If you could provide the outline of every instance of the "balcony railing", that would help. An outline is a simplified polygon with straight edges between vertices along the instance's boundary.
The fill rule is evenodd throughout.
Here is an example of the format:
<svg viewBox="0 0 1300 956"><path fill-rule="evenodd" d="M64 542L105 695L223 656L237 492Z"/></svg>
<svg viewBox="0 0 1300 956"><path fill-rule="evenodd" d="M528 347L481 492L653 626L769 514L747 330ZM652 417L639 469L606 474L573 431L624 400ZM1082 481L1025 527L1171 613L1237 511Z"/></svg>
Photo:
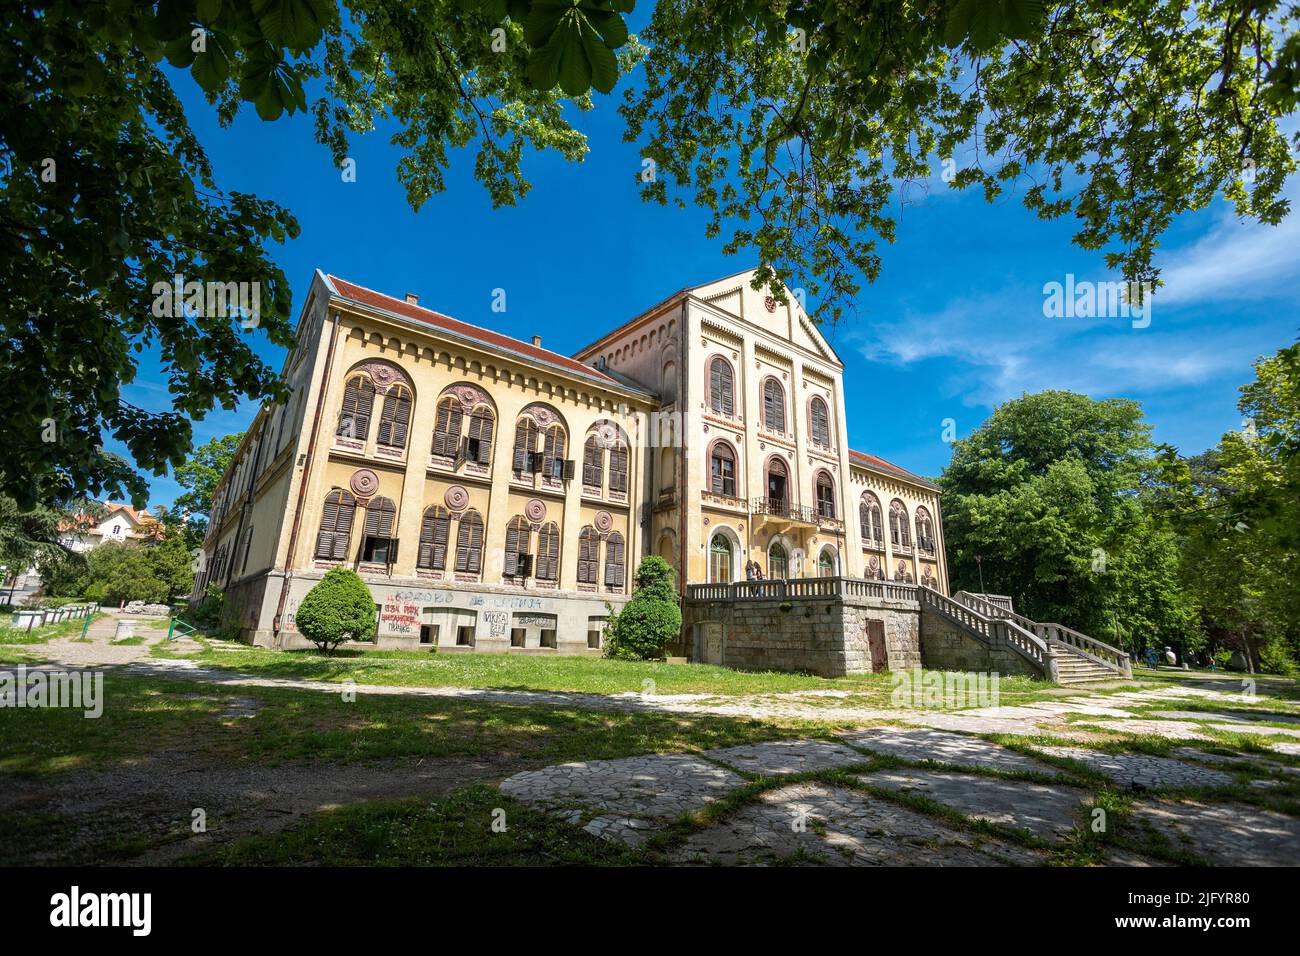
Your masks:
<svg viewBox="0 0 1300 956"><path fill-rule="evenodd" d="M760 497L752 500L750 510L753 515L773 517L804 524L814 525L818 523L819 517L814 509L791 504L783 499Z"/></svg>
<svg viewBox="0 0 1300 956"><path fill-rule="evenodd" d="M704 490L701 494L702 501L706 503L736 509L745 509L746 503L744 499L731 495L722 494Z"/></svg>
<svg viewBox="0 0 1300 956"><path fill-rule="evenodd" d="M919 600L918 586L845 577L835 576L808 578L776 579L688 585L686 591L686 602L787 600L805 598L838 598L847 597L915 601Z"/></svg>

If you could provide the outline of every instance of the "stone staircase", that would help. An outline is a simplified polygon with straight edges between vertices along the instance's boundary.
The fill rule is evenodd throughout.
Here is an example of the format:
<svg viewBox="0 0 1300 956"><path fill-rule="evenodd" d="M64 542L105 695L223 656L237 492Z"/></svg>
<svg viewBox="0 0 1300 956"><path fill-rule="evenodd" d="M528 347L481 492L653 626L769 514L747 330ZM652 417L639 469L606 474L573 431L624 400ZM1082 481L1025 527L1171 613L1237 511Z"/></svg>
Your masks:
<svg viewBox="0 0 1300 956"><path fill-rule="evenodd" d="M1011 598L960 591L953 595L953 600L984 618L1004 621L1014 625L1017 631L1031 633L1043 643L1050 661L1044 675L1062 684L1076 684L1132 678L1131 665L1126 652L1060 624L1036 622L1013 611Z"/></svg>

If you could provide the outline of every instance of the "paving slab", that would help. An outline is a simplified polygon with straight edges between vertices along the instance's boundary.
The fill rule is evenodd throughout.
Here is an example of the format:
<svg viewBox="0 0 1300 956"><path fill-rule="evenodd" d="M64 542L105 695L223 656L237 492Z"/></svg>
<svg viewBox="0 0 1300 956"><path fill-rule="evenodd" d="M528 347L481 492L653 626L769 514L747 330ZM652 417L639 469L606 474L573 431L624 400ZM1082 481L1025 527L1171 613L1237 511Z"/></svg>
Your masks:
<svg viewBox="0 0 1300 956"><path fill-rule="evenodd" d="M612 760L568 763L513 775L501 784L502 792L526 802L603 811L589 824L598 835L638 844L650 831L692 811L697 811L746 783L743 777L692 754L659 754Z"/></svg>
<svg viewBox="0 0 1300 956"><path fill-rule="evenodd" d="M768 791L730 817L696 833L673 856L674 861L736 865L763 865L776 863L802 852L807 863L840 866L946 866L1036 865L1044 859L1026 848L960 830L887 800L850 790L805 782Z"/></svg>
<svg viewBox="0 0 1300 956"><path fill-rule="evenodd" d="M765 776L783 775L862 764L871 759L860 752L837 743L814 740L791 740L770 742L708 751L704 755L738 770Z"/></svg>
<svg viewBox="0 0 1300 956"><path fill-rule="evenodd" d="M1188 721L1131 719L1098 719L1077 722L1108 731L1125 733L1143 736L1156 736L1168 739L1210 740L1215 739L1202 725Z"/></svg>
<svg viewBox="0 0 1300 956"><path fill-rule="evenodd" d="M1080 747L1041 747L1040 752L1053 756L1075 760L1130 788L1224 786L1233 783L1232 775L1213 769L1165 757L1128 753L1112 754Z"/></svg>
<svg viewBox="0 0 1300 956"><path fill-rule="evenodd" d="M843 740L852 746L914 762L929 760L965 767L980 767L1012 772L1024 771L1053 775L1059 773L1055 768L1000 745L974 737L925 728L901 728L885 727L845 733Z"/></svg>
<svg viewBox="0 0 1300 956"><path fill-rule="evenodd" d="M1255 722L1300 723L1300 716L1263 711L1253 713L1237 712L1231 713L1204 711L1163 710L1151 712L1151 716L1179 720L1212 721L1249 724Z"/></svg>
<svg viewBox="0 0 1300 956"><path fill-rule="evenodd" d="M1273 737L1300 738L1300 730L1285 728L1280 728L1255 724L1244 726L1240 724L1215 723L1206 725L1212 729L1230 733L1243 733Z"/></svg>
<svg viewBox="0 0 1300 956"><path fill-rule="evenodd" d="M1156 801L1134 803L1130 819L1140 826L1148 827L1164 835L1172 846L1185 848L1216 864L1247 866L1300 866L1300 819L1272 811L1242 804L1213 804L1191 801L1185 802Z"/></svg>
<svg viewBox="0 0 1300 956"><path fill-rule="evenodd" d="M910 768L905 770L881 771L859 775L858 779L866 785L925 797L958 810L970 817L1005 826L1027 830L1045 840L1057 840L1072 831L1079 820L1079 808L1088 795L1087 791L1075 787L1046 785L949 772Z"/></svg>

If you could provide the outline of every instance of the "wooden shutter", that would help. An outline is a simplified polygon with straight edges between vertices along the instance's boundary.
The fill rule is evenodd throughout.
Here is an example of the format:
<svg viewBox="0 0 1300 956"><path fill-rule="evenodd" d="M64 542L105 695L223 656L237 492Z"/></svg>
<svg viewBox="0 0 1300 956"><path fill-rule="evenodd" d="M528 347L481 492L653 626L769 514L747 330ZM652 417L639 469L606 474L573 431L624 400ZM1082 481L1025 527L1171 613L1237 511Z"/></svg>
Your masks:
<svg viewBox="0 0 1300 956"><path fill-rule="evenodd" d="M436 414L432 454L453 457L457 454L462 422L462 410L459 400L452 396L440 402Z"/></svg>
<svg viewBox="0 0 1300 956"><path fill-rule="evenodd" d="M536 565L536 578L543 580L553 581L558 579L559 561L559 537L558 526L552 521L543 526L539 534Z"/></svg>
<svg viewBox="0 0 1300 956"><path fill-rule="evenodd" d="M710 366L709 387L710 408L729 417L734 414L733 381L731 369L728 363L722 358L715 358Z"/></svg>
<svg viewBox="0 0 1300 956"><path fill-rule="evenodd" d="M579 583L596 584L597 580L599 545L599 538L594 528L588 526L583 529L580 535L577 571L577 579Z"/></svg>
<svg viewBox="0 0 1300 956"><path fill-rule="evenodd" d="M409 426L410 412L410 392L404 386L394 385L386 392L382 408L377 440L380 445L404 449Z"/></svg>
<svg viewBox="0 0 1300 956"><path fill-rule="evenodd" d="M870 540L871 536L870 531L870 511L865 501L860 504L859 512L860 514L861 537L863 541Z"/></svg>
<svg viewBox="0 0 1300 956"><path fill-rule="evenodd" d="M519 419L516 426L515 441L513 459L513 471L518 472L526 472L530 470L529 463L529 454L535 450L536 436L536 428L531 418L525 416Z"/></svg>
<svg viewBox="0 0 1300 956"><path fill-rule="evenodd" d="M824 402L819 398L815 398L811 404L811 426L813 441L823 447L829 447L830 443L828 410Z"/></svg>
<svg viewBox="0 0 1300 956"><path fill-rule="evenodd" d="M459 519L456 565L456 572L478 573L481 569L483 536L483 528L482 519L476 511L468 511Z"/></svg>
<svg viewBox="0 0 1300 956"><path fill-rule="evenodd" d="M494 420L490 411L480 406L472 414L470 425L469 437L478 441L477 463L486 464L490 461L490 455L494 426Z"/></svg>
<svg viewBox="0 0 1300 956"><path fill-rule="evenodd" d="M606 542L605 573L605 589L621 589L624 585L625 576L624 561L624 543L621 534L613 531L609 536Z"/></svg>
<svg viewBox="0 0 1300 956"><path fill-rule="evenodd" d="M562 465L557 466L557 462L563 462L566 449L566 436L561 426L554 425L546 431L544 446L544 454L543 473L546 477L555 478L562 477Z"/></svg>
<svg viewBox="0 0 1300 956"><path fill-rule="evenodd" d="M318 538L315 553L316 558L328 559L332 557L334 532L338 522L338 514L342 491L333 491L326 497L318 533Z"/></svg>
<svg viewBox="0 0 1300 956"><path fill-rule="evenodd" d="M594 435L587 438L584 448L583 473L583 484L594 487L601 487L603 483L602 467L603 463L603 453L598 438ZM612 461L611 463L611 481L612 479Z"/></svg>
<svg viewBox="0 0 1300 956"><path fill-rule="evenodd" d="M516 515L509 523L507 528L504 557L503 572L504 576L515 576L520 568L518 559L521 552L527 553L529 533L528 526L524 518Z"/></svg>
<svg viewBox="0 0 1300 956"><path fill-rule="evenodd" d="M764 426L769 432L783 434L785 430L785 419L782 387L774 380L769 378L764 384Z"/></svg>
<svg viewBox="0 0 1300 956"><path fill-rule="evenodd" d="M356 505L355 498L349 493L341 490L333 539L332 560L346 560L350 541L350 534L353 524Z"/></svg>
<svg viewBox="0 0 1300 956"><path fill-rule="evenodd" d="M629 452L627 446L620 444L610 450L610 479L609 486L611 492L626 492L628 487L628 466Z"/></svg>
<svg viewBox="0 0 1300 956"><path fill-rule="evenodd" d="M367 439L369 422L373 409L375 389L373 384L366 375L357 375L348 381L345 387L343 402L336 431L336 435L343 435L363 441Z"/></svg>
<svg viewBox="0 0 1300 956"><path fill-rule="evenodd" d="M445 565L449 519L446 509L439 506L430 506L424 513L420 536L417 566L422 568L442 570Z"/></svg>

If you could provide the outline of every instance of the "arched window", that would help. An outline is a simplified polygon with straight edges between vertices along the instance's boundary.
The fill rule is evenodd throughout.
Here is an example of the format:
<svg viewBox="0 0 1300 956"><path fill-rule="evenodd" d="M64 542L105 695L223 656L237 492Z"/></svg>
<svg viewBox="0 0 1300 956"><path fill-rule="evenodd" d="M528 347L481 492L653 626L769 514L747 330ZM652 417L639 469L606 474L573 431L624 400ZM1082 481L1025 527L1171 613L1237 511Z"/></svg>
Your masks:
<svg viewBox="0 0 1300 956"><path fill-rule="evenodd" d="M336 489L326 497L319 530L315 554L315 558L330 560L345 560L347 556L351 530L356 506L355 498L347 491ZM217 581L217 574L214 570L212 578Z"/></svg>
<svg viewBox="0 0 1300 956"><path fill-rule="evenodd" d="M933 554L935 550L935 545L933 535L933 524L928 510L923 506L918 506L915 518L916 539L918 547L923 551Z"/></svg>
<svg viewBox="0 0 1300 956"><path fill-rule="evenodd" d="M860 533L863 541L879 546L883 544L883 523L880 502L872 492L865 492L862 497L860 504Z"/></svg>
<svg viewBox="0 0 1300 956"><path fill-rule="evenodd" d="M567 445L565 432L562 426L557 423L548 428L545 435L543 470L544 476L558 480L564 478L564 462Z"/></svg>
<svg viewBox="0 0 1300 956"><path fill-rule="evenodd" d="M774 458L769 461L767 472L767 496L768 506L772 513L781 514L787 509L788 495L788 474L784 462L778 458Z"/></svg>
<svg viewBox="0 0 1300 956"><path fill-rule="evenodd" d="M734 417L734 380L731 366L725 359L719 356L710 361L708 380L708 395L709 407L714 412L729 417Z"/></svg>
<svg viewBox="0 0 1300 956"><path fill-rule="evenodd" d="M599 552L600 538L594 527L588 526L582 529L579 540L579 551L577 569L577 582L581 584L589 584L594 585L598 583L597 578L599 563Z"/></svg>
<svg viewBox="0 0 1300 956"><path fill-rule="evenodd" d="M676 463L674 448L666 447L660 451L660 492L670 491L674 488Z"/></svg>
<svg viewBox="0 0 1300 956"><path fill-rule="evenodd" d="M896 499L891 503L890 518L891 541L896 546L910 547L911 543L908 515L905 507L901 501Z"/></svg>
<svg viewBox="0 0 1300 956"><path fill-rule="evenodd" d="M371 498L366 507L365 536L361 560L368 562L388 564L395 558L396 542L392 535L396 509L392 500L384 497Z"/></svg>
<svg viewBox="0 0 1300 956"><path fill-rule="evenodd" d="M832 577L836 575L836 554L832 548L826 547L819 553L818 562L818 573L819 577Z"/></svg>
<svg viewBox="0 0 1300 956"><path fill-rule="evenodd" d="M482 566L483 534L483 520L477 511L471 510L460 517L458 524L458 539L455 571L474 574L480 573Z"/></svg>
<svg viewBox="0 0 1300 956"><path fill-rule="evenodd" d="M465 455L466 459L481 464L490 464L495 420L492 410L484 405L479 405L472 411Z"/></svg>
<svg viewBox="0 0 1300 956"><path fill-rule="evenodd" d="M810 404L810 430L813 443L824 448L830 447L830 430L828 409L826 403L819 397L814 397Z"/></svg>
<svg viewBox="0 0 1300 956"><path fill-rule="evenodd" d="M520 555L527 555L531 536L531 528L527 520L522 516L514 516L507 525L503 566L503 574L508 577L526 576L527 567L520 568Z"/></svg>
<svg viewBox="0 0 1300 956"><path fill-rule="evenodd" d="M426 509L423 516L418 552L417 567L442 571L445 567L449 538L450 516L446 508L434 505Z"/></svg>
<svg viewBox="0 0 1300 956"><path fill-rule="evenodd" d="M603 484L603 449L598 436L593 434L588 437L584 445L583 472L583 484L595 488L601 488Z"/></svg>
<svg viewBox="0 0 1300 956"><path fill-rule="evenodd" d="M731 447L725 442L719 441L714 444L710 458L711 478L710 490L713 494L736 497L736 467L735 454Z"/></svg>
<svg viewBox="0 0 1300 956"><path fill-rule="evenodd" d="M604 576L605 590L618 590L624 588L625 578L625 553L624 540L620 532L612 532L606 542Z"/></svg>
<svg viewBox="0 0 1300 956"><path fill-rule="evenodd" d="M711 540L710 545L709 580L714 583L730 583L732 576L732 557L733 553L730 541L723 534L715 534Z"/></svg>
<svg viewBox="0 0 1300 956"><path fill-rule="evenodd" d="M609 459L609 488L610 492L626 493L628 489L628 474L629 448L620 440L618 444L610 448Z"/></svg>
<svg viewBox="0 0 1300 956"><path fill-rule="evenodd" d="M784 579L789 577L789 558L786 549L779 543L773 541L768 550L768 577L772 579Z"/></svg>
<svg viewBox="0 0 1300 956"><path fill-rule="evenodd" d="M362 441L367 440L370 420L372 414L375 395L375 388L369 377L363 374L358 374L349 379L345 387L343 401L336 429L336 435Z"/></svg>
<svg viewBox="0 0 1300 956"><path fill-rule="evenodd" d="M516 425L515 439L513 455L513 471L519 474L535 472L540 469L540 462L535 456L538 433L537 425L531 417L525 415L519 418Z"/></svg>
<svg viewBox="0 0 1300 956"><path fill-rule="evenodd" d="M448 457L457 457L459 450L463 414L460 400L452 395L440 400L437 406L432 447L432 454Z"/></svg>
<svg viewBox="0 0 1300 956"><path fill-rule="evenodd" d="M560 537L557 523L549 522L542 526L538 534L537 554L535 561L536 568L535 577L540 580L555 581L559 580L559 566Z"/></svg>
<svg viewBox="0 0 1300 956"><path fill-rule="evenodd" d="M411 391L403 385L392 385L385 394L379 425L377 441L379 445L400 449L405 448L409 427L411 408Z"/></svg>
<svg viewBox="0 0 1300 956"><path fill-rule="evenodd" d="M784 434L786 430L786 419L784 391L779 382L774 378L769 377L763 384L763 403L764 427L769 433Z"/></svg>
<svg viewBox="0 0 1300 956"><path fill-rule="evenodd" d="M819 515L825 518L834 519L836 515L834 486L832 480L827 472L823 470L818 472L816 479L816 493Z"/></svg>

